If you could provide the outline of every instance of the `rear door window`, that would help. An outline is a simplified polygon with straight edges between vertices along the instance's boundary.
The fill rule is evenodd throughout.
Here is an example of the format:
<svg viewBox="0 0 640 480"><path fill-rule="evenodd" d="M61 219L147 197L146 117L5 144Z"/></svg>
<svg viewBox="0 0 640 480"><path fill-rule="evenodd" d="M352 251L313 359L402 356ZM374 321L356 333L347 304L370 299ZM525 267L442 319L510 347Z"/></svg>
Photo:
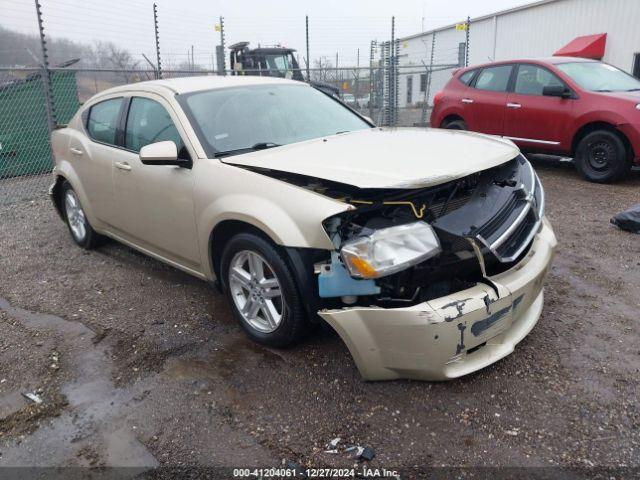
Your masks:
<svg viewBox="0 0 640 480"><path fill-rule="evenodd" d="M498 92L506 92L512 69L512 65L502 65L485 68L479 74L475 83L475 88L483 90Z"/></svg>
<svg viewBox="0 0 640 480"><path fill-rule="evenodd" d="M93 105L90 109L87 121L87 130L90 137L96 141L112 145L116 145L116 134L123 98L114 98Z"/></svg>
<svg viewBox="0 0 640 480"><path fill-rule="evenodd" d="M460 82L468 86L470 84L472 79L476 72L476 70L472 70L467 72L466 72L459 77Z"/></svg>

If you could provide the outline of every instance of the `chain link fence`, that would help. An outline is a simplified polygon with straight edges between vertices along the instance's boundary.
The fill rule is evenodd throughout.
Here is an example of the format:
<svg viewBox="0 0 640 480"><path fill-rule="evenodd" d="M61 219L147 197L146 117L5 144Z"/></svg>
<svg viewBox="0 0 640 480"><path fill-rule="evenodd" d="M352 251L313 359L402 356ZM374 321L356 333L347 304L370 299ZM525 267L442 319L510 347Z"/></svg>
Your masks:
<svg viewBox="0 0 640 480"><path fill-rule="evenodd" d="M30 199L44 194L52 179L50 173L53 166L48 119L45 78L41 69L0 69L0 203L10 203ZM51 113L57 128L67 124L82 104L97 93L115 86L154 79L157 74L155 70L108 70L88 69L84 70L55 68L48 71L51 85ZM191 71L178 70L164 72L163 78L198 75L216 75L214 71Z"/></svg>
<svg viewBox="0 0 640 480"><path fill-rule="evenodd" d="M0 75L0 199L6 201L27 199L32 197L35 192L42 192L49 177L42 174L50 172L52 167L49 140L49 131L45 97L45 85L41 70L1 70ZM61 79L55 77L51 79L60 87Z"/></svg>
<svg viewBox="0 0 640 480"><path fill-rule="evenodd" d="M339 17L301 18L276 17L265 24L264 19L211 17L208 21L174 7L148 8L138 4L127 5L127 12L116 12L103 5L69 3L65 0L35 0L35 11L16 0L8 0L8 12L16 28L26 32L32 26L32 36L9 31L0 23L0 39L7 45L20 44L20 48L0 50L0 203L19 201L43 195L51 180L50 173L53 165L49 138L53 129L68 122L81 105L94 95L114 86L162 78L197 75L279 75L326 86L346 104L380 126L403 127L426 127L428 123L433 96L450 77L452 70L464 64L468 45L468 35L464 45L438 42L435 33L424 39L419 51L396 37L396 18L366 17L367 21ZM251 41L252 46L281 48L282 36L294 42L297 49L291 49L289 72L239 70L230 63L233 43ZM68 21L74 21L74 41L67 39ZM191 44L181 52L175 45ZM116 43L122 38L130 38L125 45ZM126 34L136 31L135 39Z"/></svg>

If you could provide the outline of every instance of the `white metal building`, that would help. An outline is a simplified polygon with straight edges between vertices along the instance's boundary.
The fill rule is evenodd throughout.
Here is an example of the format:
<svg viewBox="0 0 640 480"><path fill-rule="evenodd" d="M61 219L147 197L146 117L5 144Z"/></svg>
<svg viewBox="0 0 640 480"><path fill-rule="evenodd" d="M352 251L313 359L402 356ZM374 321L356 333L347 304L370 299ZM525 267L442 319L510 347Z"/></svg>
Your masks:
<svg viewBox="0 0 640 480"><path fill-rule="evenodd" d="M484 63L491 61L550 56L577 37L587 35L607 33L605 54L602 60L640 77L640 0L544 0L519 7L472 19L470 30L469 65ZM435 35L434 64L454 64L458 62L458 53L461 43L465 42L466 32L452 25L399 39L399 106L404 107L423 101L426 81L418 72L430 63L432 36ZM450 78L452 69L433 73L428 103Z"/></svg>

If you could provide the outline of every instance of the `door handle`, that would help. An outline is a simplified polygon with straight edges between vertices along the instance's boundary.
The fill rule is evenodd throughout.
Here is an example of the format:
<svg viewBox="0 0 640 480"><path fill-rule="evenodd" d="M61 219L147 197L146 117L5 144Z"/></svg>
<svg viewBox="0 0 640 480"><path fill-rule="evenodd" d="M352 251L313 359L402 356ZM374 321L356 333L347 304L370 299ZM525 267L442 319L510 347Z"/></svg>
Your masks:
<svg viewBox="0 0 640 480"><path fill-rule="evenodd" d="M506 105L508 108L517 109L521 108L522 106L521 104L517 103L507 103L507 105Z"/></svg>
<svg viewBox="0 0 640 480"><path fill-rule="evenodd" d="M70 150L72 154L80 156L81 155L83 155L83 151L81 149L73 147L70 147L69 151Z"/></svg>
<svg viewBox="0 0 640 480"><path fill-rule="evenodd" d="M462 103L469 104L475 103L474 102L474 100L469 98L462 98Z"/></svg>
<svg viewBox="0 0 640 480"><path fill-rule="evenodd" d="M132 168L129 163L125 162L118 162L118 161L114 163L114 164L116 168L127 171L130 171Z"/></svg>

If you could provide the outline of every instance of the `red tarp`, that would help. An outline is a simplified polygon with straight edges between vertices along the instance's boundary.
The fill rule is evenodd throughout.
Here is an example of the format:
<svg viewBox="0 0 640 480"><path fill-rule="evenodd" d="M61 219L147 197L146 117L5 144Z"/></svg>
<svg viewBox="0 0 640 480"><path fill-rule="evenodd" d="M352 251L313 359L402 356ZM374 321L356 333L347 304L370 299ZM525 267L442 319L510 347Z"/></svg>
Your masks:
<svg viewBox="0 0 640 480"><path fill-rule="evenodd" d="M603 33L601 34L597 34L578 37L571 41L565 46L553 54L555 56L566 56L586 58L600 60L604 57L607 33Z"/></svg>

